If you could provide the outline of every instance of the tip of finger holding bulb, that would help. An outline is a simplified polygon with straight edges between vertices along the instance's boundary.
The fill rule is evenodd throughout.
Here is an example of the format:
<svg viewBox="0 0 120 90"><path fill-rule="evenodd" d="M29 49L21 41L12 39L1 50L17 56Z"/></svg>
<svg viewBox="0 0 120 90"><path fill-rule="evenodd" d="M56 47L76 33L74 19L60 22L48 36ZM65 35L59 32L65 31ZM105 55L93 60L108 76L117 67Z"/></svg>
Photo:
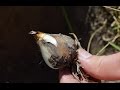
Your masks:
<svg viewBox="0 0 120 90"><path fill-rule="evenodd" d="M91 54L84 49L81 48L77 50L78 55L78 59L85 62L88 62L89 61L88 57L89 58L93 55Z"/></svg>

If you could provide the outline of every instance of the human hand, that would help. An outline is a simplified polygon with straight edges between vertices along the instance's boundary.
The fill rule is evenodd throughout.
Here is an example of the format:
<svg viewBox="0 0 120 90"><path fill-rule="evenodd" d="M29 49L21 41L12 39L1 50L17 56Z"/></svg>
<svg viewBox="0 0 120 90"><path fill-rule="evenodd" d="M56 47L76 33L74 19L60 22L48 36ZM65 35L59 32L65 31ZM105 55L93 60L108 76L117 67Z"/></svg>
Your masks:
<svg viewBox="0 0 120 90"><path fill-rule="evenodd" d="M92 55L83 49L78 49L78 58L79 60L77 61L81 62L81 64L83 68L86 72L87 73L93 77L101 80L120 80L120 53L118 53L110 55L104 56L100 56ZM69 70L63 69L65 70L60 70L60 75L59 73L60 79L60 83L79 83L79 81L75 79L72 75Z"/></svg>
<svg viewBox="0 0 120 90"><path fill-rule="evenodd" d="M120 52L115 54L109 55L100 56L92 55L83 49L78 49L78 58L81 63L82 67L84 67L83 69L90 75L95 78L102 80L120 80Z"/></svg>

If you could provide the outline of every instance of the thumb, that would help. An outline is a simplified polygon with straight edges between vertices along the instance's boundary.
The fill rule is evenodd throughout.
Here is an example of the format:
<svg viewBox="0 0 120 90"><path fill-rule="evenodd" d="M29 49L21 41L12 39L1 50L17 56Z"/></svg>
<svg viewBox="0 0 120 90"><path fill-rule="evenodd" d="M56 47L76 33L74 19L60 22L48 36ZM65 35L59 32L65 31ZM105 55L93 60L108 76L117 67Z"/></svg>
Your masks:
<svg viewBox="0 0 120 90"><path fill-rule="evenodd" d="M120 78L120 52L118 53L105 56L99 56L93 55L87 52L87 51L83 49L79 49L77 50L78 54L78 59L80 60L78 60L81 64L81 65L86 72L90 75L98 79L107 80L119 80Z"/></svg>
<svg viewBox="0 0 120 90"><path fill-rule="evenodd" d="M77 50L78 54L78 58L84 62L89 62L89 59L87 58L89 58L93 55L89 53L85 50L81 48Z"/></svg>
<svg viewBox="0 0 120 90"><path fill-rule="evenodd" d="M99 67L102 60L103 59L99 59L103 57L93 55L88 52L85 50L80 48L80 49L77 50L78 54L78 60L81 64L81 65L86 72L90 75L96 78L100 77L99 76L99 68L101 67Z"/></svg>

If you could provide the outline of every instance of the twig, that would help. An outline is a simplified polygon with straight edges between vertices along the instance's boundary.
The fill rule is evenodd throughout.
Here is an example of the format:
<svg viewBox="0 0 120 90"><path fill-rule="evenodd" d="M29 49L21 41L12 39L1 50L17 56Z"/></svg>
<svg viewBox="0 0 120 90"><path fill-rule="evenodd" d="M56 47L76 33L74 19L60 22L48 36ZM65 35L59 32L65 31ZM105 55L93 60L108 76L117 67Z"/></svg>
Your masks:
<svg viewBox="0 0 120 90"><path fill-rule="evenodd" d="M120 27L120 24L115 16L112 17L114 18L116 25L117 23L117 27ZM119 33L119 28L117 28L117 32Z"/></svg>
<svg viewBox="0 0 120 90"><path fill-rule="evenodd" d="M111 43L115 42L115 41L119 36L120 38L120 35L118 33L113 39L112 41L107 43L96 55L100 55L102 51L108 47L111 42L113 42Z"/></svg>
<svg viewBox="0 0 120 90"><path fill-rule="evenodd" d="M115 44L111 42L110 41L110 45L116 49L116 50L120 51L120 47Z"/></svg>
<svg viewBox="0 0 120 90"><path fill-rule="evenodd" d="M73 35L75 39L76 45L78 45L79 48L83 48L82 47L77 37L74 33L68 33L72 35Z"/></svg>
<svg viewBox="0 0 120 90"><path fill-rule="evenodd" d="M87 51L89 52L90 48L90 47L92 40L96 34L98 32L103 29L107 22L107 21L106 19L103 23L103 26L102 26L95 31L91 36L88 43Z"/></svg>
<svg viewBox="0 0 120 90"><path fill-rule="evenodd" d="M120 10L118 9L113 8L108 6L103 6L103 7L116 11L120 12Z"/></svg>
<svg viewBox="0 0 120 90"><path fill-rule="evenodd" d="M117 31L119 34L120 30L119 29L120 25L119 21L117 19L113 14L109 12L113 17L113 18L115 21L115 22L117 25L118 26ZM115 11L119 11L120 13L120 10L112 8L107 6L103 6L103 7L111 9Z"/></svg>

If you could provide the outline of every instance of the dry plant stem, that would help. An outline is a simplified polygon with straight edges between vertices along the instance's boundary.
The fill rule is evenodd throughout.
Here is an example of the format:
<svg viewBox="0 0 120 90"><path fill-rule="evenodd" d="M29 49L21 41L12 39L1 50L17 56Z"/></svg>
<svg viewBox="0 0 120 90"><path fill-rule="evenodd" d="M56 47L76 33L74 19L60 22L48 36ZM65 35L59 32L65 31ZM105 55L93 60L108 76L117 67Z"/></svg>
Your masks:
<svg viewBox="0 0 120 90"><path fill-rule="evenodd" d="M112 15L114 20L115 20L115 24L116 23L118 28L117 29L118 34L120 31L119 29L120 25L116 17L112 14L110 15Z"/></svg>
<svg viewBox="0 0 120 90"><path fill-rule="evenodd" d="M76 45L78 45L79 48L82 48L80 43L77 37L74 33L68 33L74 36Z"/></svg>
<svg viewBox="0 0 120 90"><path fill-rule="evenodd" d="M119 34L120 30L119 29L120 25L116 17L111 13L110 14L114 17L112 18L116 21L115 22L117 25L118 26L117 31ZM107 6L103 6L103 7L111 9L115 11L119 11L120 13L120 10L112 8Z"/></svg>
<svg viewBox="0 0 120 90"><path fill-rule="evenodd" d="M89 52L90 48L90 47L92 40L96 34L98 32L102 30L105 26L107 22L107 21L106 19L103 23L103 26L102 26L95 31L91 36L88 43L87 51Z"/></svg>
<svg viewBox="0 0 120 90"><path fill-rule="evenodd" d="M117 26L120 27L120 25L118 21L114 15L113 17L114 19L117 25ZM120 32L119 28L118 29L117 27L117 32L119 33Z"/></svg>
<svg viewBox="0 0 120 90"><path fill-rule="evenodd" d="M77 71L79 75L80 73L82 80L86 80L81 70L80 71L80 67L81 67L79 62L77 61L76 63L77 67Z"/></svg>
<svg viewBox="0 0 120 90"><path fill-rule="evenodd" d="M108 42L96 55L100 55L103 50L107 47L109 46L110 42ZM113 39L111 42L113 42L111 43L115 42L115 41L119 36L120 38L120 35L118 33Z"/></svg>
<svg viewBox="0 0 120 90"><path fill-rule="evenodd" d="M72 75L73 75L75 79L76 79L80 82L82 82L78 79L80 78L76 75L78 74L73 72L74 70L74 68L72 68Z"/></svg>
<svg viewBox="0 0 120 90"><path fill-rule="evenodd" d="M110 41L110 45L116 49L116 50L120 51L120 47L115 44L111 42Z"/></svg>
<svg viewBox="0 0 120 90"><path fill-rule="evenodd" d="M74 77L76 79L80 82L82 83L82 81L87 81L83 75L83 74L80 69L80 65L79 62L76 62L77 69L77 73L72 72L72 74ZM78 74L80 74L82 79L83 80L80 80ZM72 68L72 71L74 71L74 68Z"/></svg>
<svg viewBox="0 0 120 90"><path fill-rule="evenodd" d="M103 6L103 7L116 11L120 12L120 10L118 9L113 8L108 6Z"/></svg>

